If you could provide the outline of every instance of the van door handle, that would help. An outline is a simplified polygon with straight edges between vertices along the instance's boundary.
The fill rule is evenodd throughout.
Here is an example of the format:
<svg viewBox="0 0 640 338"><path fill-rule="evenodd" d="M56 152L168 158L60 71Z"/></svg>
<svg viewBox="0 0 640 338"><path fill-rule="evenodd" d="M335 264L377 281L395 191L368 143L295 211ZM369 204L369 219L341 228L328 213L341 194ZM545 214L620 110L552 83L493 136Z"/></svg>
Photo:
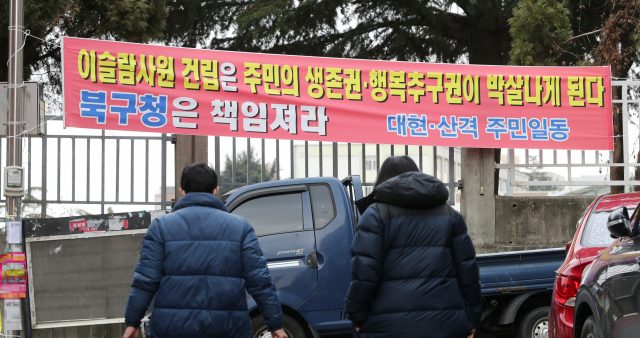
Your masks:
<svg viewBox="0 0 640 338"><path fill-rule="evenodd" d="M317 270L318 269L318 265L317 256L316 252L312 252L307 256L306 261L309 268Z"/></svg>

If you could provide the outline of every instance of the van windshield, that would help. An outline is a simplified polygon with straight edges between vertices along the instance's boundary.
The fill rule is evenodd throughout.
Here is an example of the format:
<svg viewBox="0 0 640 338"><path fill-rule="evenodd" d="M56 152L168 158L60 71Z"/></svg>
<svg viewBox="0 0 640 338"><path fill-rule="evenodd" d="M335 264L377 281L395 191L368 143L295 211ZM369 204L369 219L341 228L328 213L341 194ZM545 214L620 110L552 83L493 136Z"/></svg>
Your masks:
<svg viewBox="0 0 640 338"><path fill-rule="evenodd" d="M607 221L610 214L613 210L608 210L606 211L601 211L592 213L587 223L581 242L582 246L587 247L608 247L616 240L611 237L607 227ZM634 209L628 209L629 215L633 215Z"/></svg>

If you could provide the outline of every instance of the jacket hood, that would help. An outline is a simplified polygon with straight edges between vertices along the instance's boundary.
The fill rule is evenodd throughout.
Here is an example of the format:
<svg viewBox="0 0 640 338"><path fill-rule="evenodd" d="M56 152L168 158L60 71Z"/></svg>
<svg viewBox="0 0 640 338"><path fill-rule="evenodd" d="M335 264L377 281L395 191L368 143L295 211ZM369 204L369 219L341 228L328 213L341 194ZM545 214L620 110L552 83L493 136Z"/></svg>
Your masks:
<svg viewBox="0 0 640 338"><path fill-rule="evenodd" d="M193 192L185 194L185 196L181 197L172 209L172 212L176 211L183 208L194 206L208 207L218 209L223 211L228 212L228 211L223 203L219 198L214 195L210 193Z"/></svg>
<svg viewBox="0 0 640 338"><path fill-rule="evenodd" d="M370 204L378 202L409 208L432 208L442 204L446 203L449 197L449 193L446 187L441 181L434 177L420 172L407 172L386 181L374 189L367 199Z"/></svg>

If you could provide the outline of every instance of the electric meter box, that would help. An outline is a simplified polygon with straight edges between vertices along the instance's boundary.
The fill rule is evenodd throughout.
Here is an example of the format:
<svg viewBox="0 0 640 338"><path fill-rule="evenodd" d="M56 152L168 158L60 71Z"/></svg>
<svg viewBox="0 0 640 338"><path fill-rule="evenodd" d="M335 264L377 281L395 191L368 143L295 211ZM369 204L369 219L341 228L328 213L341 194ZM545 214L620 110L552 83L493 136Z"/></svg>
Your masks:
<svg viewBox="0 0 640 338"><path fill-rule="evenodd" d="M24 196L25 188L24 184L25 178L25 174L24 167L14 166L6 166L4 172L4 195L14 197L20 197Z"/></svg>
<svg viewBox="0 0 640 338"><path fill-rule="evenodd" d="M34 136L42 136L46 134L45 123L45 103L43 99L43 85L37 82L24 82L25 87L23 91L24 99L24 116L20 120L24 121L23 129L27 135ZM6 82L0 82L0 136L6 136L7 132L6 121L7 123L8 99L8 86Z"/></svg>

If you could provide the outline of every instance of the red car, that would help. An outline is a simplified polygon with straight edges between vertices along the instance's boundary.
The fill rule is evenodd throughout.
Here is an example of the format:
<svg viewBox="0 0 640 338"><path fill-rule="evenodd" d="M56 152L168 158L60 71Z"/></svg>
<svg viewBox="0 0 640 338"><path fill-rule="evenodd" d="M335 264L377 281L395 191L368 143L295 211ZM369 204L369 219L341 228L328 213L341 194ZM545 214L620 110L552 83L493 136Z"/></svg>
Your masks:
<svg viewBox="0 0 640 338"><path fill-rule="evenodd" d="M595 199L578 222L576 232L572 241L567 244L567 253L565 261L556 272L556 279L553 292L553 297L549 315L549 338L574 338L573 329L574 309L577 292L580 286L581 279L584 268L589 264L605 249L614 241L607 228L607 220L610 213L619 207L626 206L631 214L640 201L640 193L627 193L621 194L601 196Z"/></svg>

